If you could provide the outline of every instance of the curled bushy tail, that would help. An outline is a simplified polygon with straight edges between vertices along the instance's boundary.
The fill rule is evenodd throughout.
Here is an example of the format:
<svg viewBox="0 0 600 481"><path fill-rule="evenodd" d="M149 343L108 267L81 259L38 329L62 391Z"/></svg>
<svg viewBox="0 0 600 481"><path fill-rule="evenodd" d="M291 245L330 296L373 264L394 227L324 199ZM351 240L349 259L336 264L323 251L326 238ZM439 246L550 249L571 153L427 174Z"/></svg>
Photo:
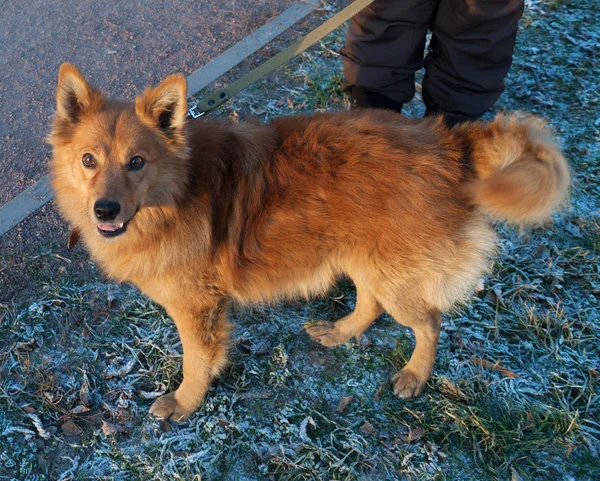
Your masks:
<svg viewBox="0 0 600 481"><path fill-rule="evenodd" d="M478 179L468 184L465 188L473 201L483 212L495 218L519 225L527 225L538 224L548 219L552 213L566 198L570 182L570 175L567 162L552 137L550 130L544 121L536 117L517 114L507 115L499 114L494 121L488 124L477 123L465 125L457 128L468 136L471 144L474 164Z"/></svg>

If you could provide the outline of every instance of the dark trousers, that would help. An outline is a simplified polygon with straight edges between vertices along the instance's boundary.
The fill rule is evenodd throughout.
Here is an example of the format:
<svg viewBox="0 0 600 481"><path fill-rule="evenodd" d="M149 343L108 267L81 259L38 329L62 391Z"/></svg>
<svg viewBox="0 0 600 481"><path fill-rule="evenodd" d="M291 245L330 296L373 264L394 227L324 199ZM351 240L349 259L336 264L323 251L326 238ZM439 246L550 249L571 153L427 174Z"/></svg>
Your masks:
<svg viewBox="0 0 600 481"><path fill-rule="evenodd" d="M384 95L399 103L407 103L413 98L415 91L415 72L424 66L426 71L423 83L423 100L429 112L440 112L458 120L474 119L479 117L494 104L504 89L504 79L511 65L518 25L524 9L524 0L375 0L375 2L352 18L347 32L346 46L342 51L344 62L344 76L349 87L358 86ZM428 53L423 60L427 30L433 32Z"/></svg>

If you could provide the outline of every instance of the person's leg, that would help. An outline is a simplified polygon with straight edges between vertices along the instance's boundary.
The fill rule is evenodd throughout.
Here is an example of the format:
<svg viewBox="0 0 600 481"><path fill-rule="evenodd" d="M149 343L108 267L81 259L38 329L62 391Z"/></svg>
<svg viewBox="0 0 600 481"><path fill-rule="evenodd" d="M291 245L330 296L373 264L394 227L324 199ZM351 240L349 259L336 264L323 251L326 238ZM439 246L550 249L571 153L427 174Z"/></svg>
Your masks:
<svg viewBox="0 0 600 481"><path fill-rule="evenodd" d="M522 15L524 7L524 0L440 0L437 12L431 28L433 34L425 64L426 72L423 83L423 99L427 109L426 115L440 113L444 114L449 124L476 119L483 115L495 102L504 90L504 79L510 69L518 26L518 22Z"/></svg>
<svg viewBox="0 0 600 481"><path fill-rule="evenodd" d="M403 104L408 102L415 96L414 73L422 67L426 34L438 0L376 0L373 4L360 12L351 19L346 38L346 46L342 51L346 88L356 100L359 107L389 108L395 110L400 110Z"/></svg>

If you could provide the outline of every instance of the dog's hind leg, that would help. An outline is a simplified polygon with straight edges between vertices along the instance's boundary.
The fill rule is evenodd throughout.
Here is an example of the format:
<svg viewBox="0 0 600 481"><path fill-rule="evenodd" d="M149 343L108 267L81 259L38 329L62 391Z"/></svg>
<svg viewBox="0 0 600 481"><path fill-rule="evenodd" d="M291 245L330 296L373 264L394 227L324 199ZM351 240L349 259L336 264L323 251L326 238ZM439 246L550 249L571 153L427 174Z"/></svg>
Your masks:
<svg viewBox="0 0 600 481"><path fill-rule="evenodd" d="M357 301L355 310L349 315L335 322L321 321L314 322L306 324L306 331L316 342L329 347L336 346L344 343L353 337L358 338L375 320L383 311L382 307L367 287L357 284Z"/></svg>
<svg viewBox="0 0 600 481"><path fill-rule="evenodd" d="M384 306L397 322L413 329L416 341L416 346L408 363L393 377L392 381L394 392L399 398L410 399L422 393L431 374L435 360L441 325L441 314L439 310L434 308L424 308L420 307L410 311L393 304Z"/></svg>

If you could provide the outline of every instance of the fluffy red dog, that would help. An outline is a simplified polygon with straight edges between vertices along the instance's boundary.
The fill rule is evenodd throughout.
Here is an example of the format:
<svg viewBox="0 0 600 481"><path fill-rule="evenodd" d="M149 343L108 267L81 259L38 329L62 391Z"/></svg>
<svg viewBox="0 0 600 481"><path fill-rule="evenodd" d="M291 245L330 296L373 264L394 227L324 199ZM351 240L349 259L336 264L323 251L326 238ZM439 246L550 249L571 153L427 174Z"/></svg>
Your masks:
<svg viewBox="0 0 600 481"><path fill-rule="evenodd" d="M251 303L298 295L307 296L323 292L343 273L356 283L357 303L354 313L334 323L318 322L306 327L309 334L324 346L335 346L361 334L385 310L399 322L414 329L417 344L409 363L392 378L396 395L408 399L421 393L433 369L442 313L467 297L485 271L496 241L487 216L523 225L545 221L566 196L570 178L567 164L543 123L537 118L499 115L492 123L468 123L449 130L439 118L413 120L392 112L363 110L275 119L268 124L236 124L213 120L186 120L186 81L176 74L137 98L135 104L106 99L71 64L62 65L59 76L56 115L50 141L53 146L52 177L60 210L105 272L115 280L131 282L166 309L177 325L183 346L183 382L177 390L158 399L150 409L155 415L183 421L199 407L211 382L226 363L230 327L225 316L230 302Z"/></svg>

